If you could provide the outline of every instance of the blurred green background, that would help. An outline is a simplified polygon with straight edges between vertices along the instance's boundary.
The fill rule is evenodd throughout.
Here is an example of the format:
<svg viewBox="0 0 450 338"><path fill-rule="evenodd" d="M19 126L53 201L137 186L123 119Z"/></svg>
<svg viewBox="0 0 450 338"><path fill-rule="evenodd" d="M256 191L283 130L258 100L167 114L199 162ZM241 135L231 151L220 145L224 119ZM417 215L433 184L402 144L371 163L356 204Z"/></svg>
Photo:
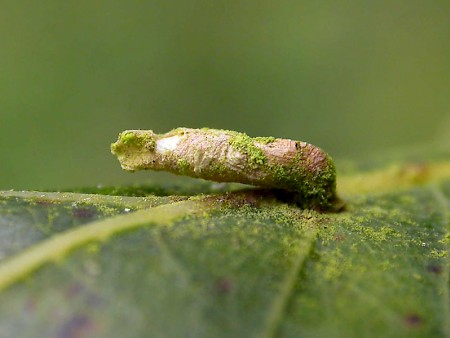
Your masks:
<svg viewBox="0 0 450 338"><path fill-rule="evenodd" d="M355 157L389 148L449 139L450 48L450 1L356 1L205 1L82 1L24 1L0 1L0 146L2 157L0 168L0 189L40 189L128 183L145 180L148 173L132 175L121 171L118 163L109 151L109 146L123 129L152 129L156 132L165 132L177 126L224 128L247 132L251 136L274 136L304 140L321 146L335 158Z"/></svg>

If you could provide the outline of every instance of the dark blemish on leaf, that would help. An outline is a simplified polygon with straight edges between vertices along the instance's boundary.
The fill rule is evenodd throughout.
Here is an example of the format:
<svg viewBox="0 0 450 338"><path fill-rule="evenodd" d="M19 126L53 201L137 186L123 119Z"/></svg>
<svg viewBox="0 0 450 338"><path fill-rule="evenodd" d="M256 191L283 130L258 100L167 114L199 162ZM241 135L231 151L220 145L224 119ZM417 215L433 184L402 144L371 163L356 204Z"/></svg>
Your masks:
<svg viewBox="0 0 450 338"><path fill-rule="evenodd" d="M65 291L65 293L66 297L70 299L70 298L78 296L83 290L83 286L82 285L77 283L78 284L72 284L67 287Z"/></svg>
<svg viewBox="0 0 450 338"><path fill-rule="evenodd" d="M73 214L75 218L79 218L84 219L92 218L95 215L93 210L86 208L77 208L73 209Z"/></svg>
<svg viewBox="0 0 450 338"><path fill-rule="evenodd" d="M423 321L422 317L417 314L413 313L409 314L404 317L404 322L406 325L407 326L411 328L418 328L422 325Z"/></svg>
<svg viewBox="0 0 450 338"><path fill-rule="evenodd" d="M94 323L88 316L84 315L76 315L64 323L57 334L57 338L78 338L92 335L94 327Z"/></svg>
<svg viewBox="0 0 450 338"><path fill-rule="evenodd" d="M65 298L69 301L73 300L74 298L78 298L82 297L87 300L87 304L91 307L98 307L102 305L104 303L101 297L85 288L82 284L76 283L75 283L65 288L64 294Z"/></svg>
<svg viewBox="0 0 450 338"><path fill-rule="evenodd" d="M221 278L217 280L215 284L215 289L218 294L222 294L223 295L228 294L232 291L233 287L233 284L230 279L226 278Z"/></svg>
<svg viewBox="0 0 450 338"><path fill-rule="evenodd" d="M339 241L343 241L345 238L345 236L341 235L336 235L334 239L339 242Z"/></svg>
<svg viewBox="0 0 450 338"><path fill-rule="evenodd" d="M53 202L47 199L39 199L34 201L38 205L44 206L46 207L53 206L54 204Z"/></svg>
<svg viewBox="0 0 450 338"><path fill-rule="evenodd" d="M253 207L257 207L258 205L258 200L256 196L251 194L245 196L244 203L249 206Z"/></svg>
<svg viewBox="0 0 450 338"><path fill-rule="evenodd" d="M34 313L36 309L36 301L33 297L33 299L27 299L27 301L25 303L24 308L25 312L30 313Z"/></svg>
<svg viewBox="0 0 450 338"><path fill-rule="evenodd" d="M88 302L89 306L95 307L99 307L103 305L104 303L103 298L100 298L102 297L96 294L92 293L89 295Z"/></svg>
<svg viewBox="0 0 450 338"><path fill-rule="evenodd" d="M265 192L264 189L249 189L241 191L228 193L225 196L221 195L218 197L212 196L210 201L215 201L221 203L227 204L227 207L239 209L246 206L253 207L258 207L262 201L274 197L269 193Z"/></svg>
<svg viewBox="0 0 450 338"><path fill-rule="evenodd" d="M427 266L427 271L434 274L439 275L443 272L443 267L435 264L431 264Z"/></svg>

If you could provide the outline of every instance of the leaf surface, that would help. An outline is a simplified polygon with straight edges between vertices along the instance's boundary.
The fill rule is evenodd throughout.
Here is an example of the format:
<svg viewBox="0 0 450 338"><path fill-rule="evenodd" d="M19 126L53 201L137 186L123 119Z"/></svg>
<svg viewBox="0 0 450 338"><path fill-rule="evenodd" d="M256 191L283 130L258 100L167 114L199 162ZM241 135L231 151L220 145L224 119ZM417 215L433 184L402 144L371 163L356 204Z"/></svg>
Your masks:
<svg viewBox="0 0 450 338"><path fill-rule="evenodd" d="M450 165L440 153L437 157L392 164L378 165L371 171L359 165L339 179L339 191L346 203L346 211L334 214L322 214L309 210L302 210L261 190L241 190L231 193L218 192L217 187L201 185L202 195L186 197L186 191L166 193L149 189L124 190L129 197L79 193L1 192L0 198L0 337L308 337L450 337L449 259ZM93 189L88 192L112 193Z"/></svg>

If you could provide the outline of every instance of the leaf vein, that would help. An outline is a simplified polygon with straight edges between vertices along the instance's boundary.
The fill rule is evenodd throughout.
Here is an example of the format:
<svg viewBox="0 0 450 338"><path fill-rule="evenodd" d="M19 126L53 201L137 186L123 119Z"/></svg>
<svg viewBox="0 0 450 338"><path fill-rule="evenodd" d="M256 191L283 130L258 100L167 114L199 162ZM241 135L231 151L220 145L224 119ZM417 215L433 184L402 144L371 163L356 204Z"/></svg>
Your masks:
<svg viewBox="0 0 450 338"><path fill-rule="evenodd" d="M448 240L446 242L446 252L447 250L445 269L443 274L444 276L442 286L442 311L443 313L442 332L446 337L450 337L450 294L449 290L450 284L450 244ZM432 190L435 200L442 210L442 217L446 232L448 234L450 230L450 219L449 215L450 211L450 200L436 185L432 185Z"/></svg>
<svg viewBox="0 0 450 338"><path fill-rule="evenodd" d="M208 208L209 204L202 203L191 201L185 201L143 210L98 221L92 222L78 228L69 230L38 243L37 244L14 256L7 259L0 264L0 291L1 291L46 263L59 260L72 250L86 243L93 241L101 241L106 240L112 235L122 231L129 230L148 224L151 222L164 223L170 222L179 217L189 214L194 214Z"/></svg>
<svg viewBox="0 0 450 338"><path fill-rule="evenodd" d="M305 266L305 262L311 253L315 242L317 238L318 230L317 228L312 228L305 231L306 238L301 239L297 248L298 252L294 258L292 266L287 273L281 284L278 296L276 296L269 309L262 332L258 337L265 338L274 337L278 329L291 297L295 289L295 285L302 270Z"/></svg>

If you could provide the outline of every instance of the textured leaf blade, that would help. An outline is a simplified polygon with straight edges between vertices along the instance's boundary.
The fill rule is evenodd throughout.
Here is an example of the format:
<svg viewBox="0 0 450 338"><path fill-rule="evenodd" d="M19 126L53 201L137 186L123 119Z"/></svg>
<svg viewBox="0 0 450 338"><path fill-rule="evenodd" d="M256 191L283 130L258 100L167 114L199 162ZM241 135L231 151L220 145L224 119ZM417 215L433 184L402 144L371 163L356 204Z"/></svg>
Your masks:
<svg viewBox="0 0 450 338"><path fill-rule="evenodd" d="M298 335L311 336L364 336L391 336L444 337L450 335L448 233L450 208L448 190L442 186L438 188L434 186L378 196L357 197L352 200L352 211L349 215L336 217L331 228L321 232L315 252L304 271L305 277L300 281L292 302L282 325L284 336Z"/></svg>
<svg viewBox="0 0 450 338"><path fill-rule="evenodd" d="M65 255L56 262L51 249L40 263L41 267L29 266L28 275L20 274L0 295L0 337L71 337L75 336L110 337L136 336L197 337L290 337L294 336L315 337L379 337L444 337L450 335L449 270L449 245L450 183L445 174L446 163L439 163L418 180L404 171L384 171L388 184L359 186L364 194L354 192L363 178L381 176L377 171L340 187L347 202L347 211L337 214L321 214L302 210L252 191L181 201L167 197L155 198L147 211L140 197L116 201L114 213L102 213L102 205L112 205L108 196L99 204L94 219L83 219L71 223L66 220L79 205L47 196L49 200L67 209L63 213L52 203L38 203L30 206L33 196L3 196L2 202L15 207L17 219L4 223L12 215L1 208L2 231L9 228L21 229L20 216L26 221L29 230L50 229L45 236L26 236L28 230L5 235L0 248L4 252L7 243L24 234L27 241L1 261L0 270L26 252L39 252L50 242L65 238L64 246L58 248ZM401 188L392 190L396 177L402 179ZM133 213L123 214L134 203L138 203ZM54 214L64 215L65 222L55 221ZM73 236L93 230L90 237ZM74 194L71 198L79 199L87 196ZM100 235L105 230L109 236Z"/></svg>
<svg viewBox="0 0 450 338"><path fill-rule="evenodd" d="M52 316L41 318L42 328L38 335L47 336L56 336L79 322L88 323L90 334L97 336L122 336L129 334L140 336L151 330L155 335L182 336L220 336L235 334L246 336L264 335L275 328L266 326L276 324L296 275L295 270L300 268L314 241L316 230L309 212L264 210L259 208L248 207L241 210L234 208L220 212L215 211L207 217L188 217L171 224L150 224L144 228L113 237L105 243L90 244L74 252L66 259L55 264L48 264L25 281L17 284L4 292L0 312L5 314L0 321L0 327L4 328L12 323L29 322L24 318L54 311L68 314L58 322ZM35 322L29 325L12 325L11 332L5 333L25 337L29 332L36 335ZM72 289L76 289L74 297L83 304L73 308ZM9 312L6 304L15 303L17 311ZM95 305L91 304L92 297L96 298ZM129 322L130 326L124 325L122 321ZM305 223L299 223L298 219L304 219Z"/></svg>
<svg viewBox="0 0 450 338"><path fill-rule="evenodd" d="M102 196L86 194L32 192L24 192L6 191L0 193L0 259L4 259L13 254L17 253L36 242L46 239L56 234L76 227L80 225L100 219L114 216L119 214L172 202L172 197L148 197L140 199L125 197Z"/></svg>

